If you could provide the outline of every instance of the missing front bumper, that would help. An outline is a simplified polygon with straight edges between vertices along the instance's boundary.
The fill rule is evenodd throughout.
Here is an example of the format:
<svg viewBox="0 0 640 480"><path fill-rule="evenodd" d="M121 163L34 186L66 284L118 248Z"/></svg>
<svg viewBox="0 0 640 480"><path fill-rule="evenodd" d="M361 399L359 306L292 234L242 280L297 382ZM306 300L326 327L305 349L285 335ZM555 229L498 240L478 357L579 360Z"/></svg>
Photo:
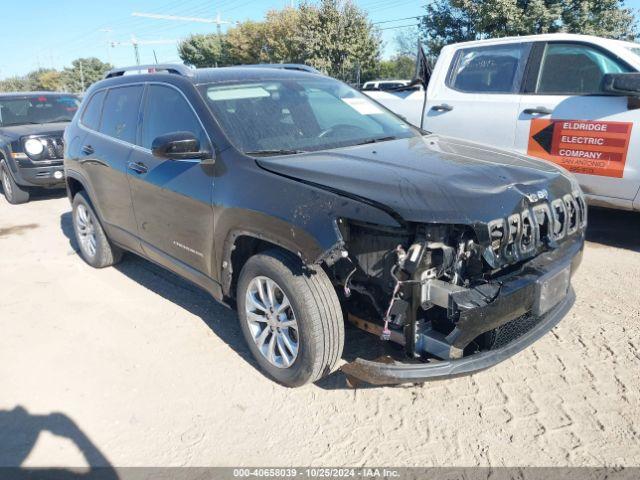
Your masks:
<svg viewBox="0 0 640 480"><path fill-rule="evenodd" d="M392 384L423 381L432 378L453 376L484 369L497 363L525 348L547 332L567 313L574 301L575 296L570 286L570 278L581 263L584 239L567 244L560 248L544 253L524 264L520 271L501 280L494 296L478 290L459 287L432 279L424 281L420 293L423 307L431 303L456 313L457 319L454 330L446 336L429 329L415 332L415 356L436 356L444 360L425 363L402 363L386 358L379 362L358 359L342 367L342 371L355 379L375 384ZM496 331L496 337L493 346L480 352L464 357L464 349L475 339L488 331Z"/></svg>
<svg viewBox="0 0 640 480"><path fill-rule="evenodd" d="M575 293L571 287L568 293L564 299L540 319L538 323L530 330L501 348L476 354L456 360L435 361L427 363L403 363L386 359L382 361L370 361L359 358L352 362L342 366L341 370L351 379L376 385L388 385L406 383L418 383L433 379L452 377L477 372L491 367L503 361L528 347L557 325L572 307L575 301Z"/></svg>

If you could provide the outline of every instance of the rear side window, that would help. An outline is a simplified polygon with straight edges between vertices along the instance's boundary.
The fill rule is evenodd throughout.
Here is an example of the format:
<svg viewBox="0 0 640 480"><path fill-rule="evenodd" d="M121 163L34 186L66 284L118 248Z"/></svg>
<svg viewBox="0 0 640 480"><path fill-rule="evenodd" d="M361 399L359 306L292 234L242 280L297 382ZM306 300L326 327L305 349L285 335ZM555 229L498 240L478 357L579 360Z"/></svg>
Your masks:
<svg viewBox="0 0 640 480"><path fill-rule="evenodd" d="M200 140L201 149L206 143L206 136L194 112L181 93L170 87L158 85L150 85L147 90L146 101L146 106L143 118L141 146L150 150L154 139L162 135L175 132L191 132Z"/></svg>
<svg viewBox="0 0 640 480"><path fill-rule="evenodd" d="M117 139L131 143L135 143L139 113L139 107L143 89L141 85L113 88L108 91L104 104L101 125L99 131L104 134Z"/></svg>
<svg viewBox="0 0 640 480"><path fill-rule="evenodd" d="M379 87L381 91L382 90L392 90L403 86L403 84L401 83L397 83L391 82L393 83L381 83Z"/></svg>
<svg viewBox="0 0 640 480"><path fill-rule="evenodd" d="M81 121L83 125L93 130L98 130L100 121L103 103L106 91L102 90L92 96L87 105L83 113Z"/></svg>
<svg viewBox="0 0 640 480"><path fill-rule="evenodd" d="M462 49L458 51L454 59L447 83L449 87L463 92L474 93L516 93L519 89L526 62L531 46L530 42L517 44L497 45Z"/></svg>
<svg viewBox="0 0 640 480"><path fill-rule="evenodd" d="M555 43L546 45L542 61L536 89L537 94L559 94L574 95L602 93L602 81L605 74L614 73L622 73L630 71L627 66L600 50L584 44Z"/></svg>

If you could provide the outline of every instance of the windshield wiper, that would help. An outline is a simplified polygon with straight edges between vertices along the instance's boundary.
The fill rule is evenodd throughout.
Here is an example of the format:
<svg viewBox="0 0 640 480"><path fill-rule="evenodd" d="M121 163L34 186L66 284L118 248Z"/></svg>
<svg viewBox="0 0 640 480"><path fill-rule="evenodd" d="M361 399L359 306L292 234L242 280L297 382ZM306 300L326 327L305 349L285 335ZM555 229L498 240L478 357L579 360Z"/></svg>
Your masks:
<svg viewBox="0 0 640 480"><path fill-rule="evenodd" d="M368 139L354 145L362 145L381 142L395 140L398 138L395 136L387 136L385 137L380 137Z"/></svg>
<svg viewBox="0 0 640 480"><path fill-rule="evenodd" d="M303 150L287 149L266 149L264 150L259 150L244 152L246 155L265 156L290 155L303 153L307 152Z"/></svg>

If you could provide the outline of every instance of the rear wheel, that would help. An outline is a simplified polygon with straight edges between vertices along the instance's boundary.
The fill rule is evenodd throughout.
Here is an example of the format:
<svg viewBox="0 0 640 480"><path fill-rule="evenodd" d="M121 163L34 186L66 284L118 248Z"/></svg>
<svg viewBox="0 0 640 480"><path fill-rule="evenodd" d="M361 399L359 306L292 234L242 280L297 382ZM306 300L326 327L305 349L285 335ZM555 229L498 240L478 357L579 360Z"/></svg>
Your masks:
<svg viewBox="0 0 640 480"><path fill-rule="evenodd" d="M29 192L23 189L17 184L9 173L5 165L0 165L0 178L4 194L7 201L11 204L20 204L28 202L30 197Z"/></svg>
<svg viewBox="0 0 640 480"><path fill-rule="evenodd" d="M96 268L101 268L113 265L119 262L123 252L117 247L111 244L106 235L89 201L84 192L80 192L75 195L72 205L73 207L72 215L75 234L82 258L90 265Z"/></svg>
<svg viewBox="0 0 640 480"><path fill-rule="evenodd" d="M242 270L238 284L238 310L242 331L252 353L267 375L284 385L293 387L316 381L332 372L341 356L344 343L344 322L338 298L328 277L321 268L304 267L296 256L276 250L250 257Z"/></svg>

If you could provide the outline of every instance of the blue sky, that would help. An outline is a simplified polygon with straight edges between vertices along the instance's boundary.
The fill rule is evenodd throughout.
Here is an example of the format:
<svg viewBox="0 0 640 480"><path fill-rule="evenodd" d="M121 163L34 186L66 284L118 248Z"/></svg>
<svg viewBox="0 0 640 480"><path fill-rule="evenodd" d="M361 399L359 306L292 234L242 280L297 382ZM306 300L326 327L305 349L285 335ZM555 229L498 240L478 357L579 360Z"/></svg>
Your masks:
<svg viewBox="0 0 640 480"><path fill-rule="evenodd" d="M195 17L215 17L219 11L222 20L239 21L250 19L260 20L268 10L282 8L293 0L139 0L135 1L115 0L107 1L69 0L60 1L44 0L30 0L26 9L25 2L4 0L2 7L3 18L2 41L2 62L0 66L0 78L24 74L39 67L62 68L78 57L95 56L118 66L135 64L133 47L129 45L109 47L109 42L129 43L133 34L139 42L165 40L167 44L140 45L141 63L154 63L154 49L159 62L179 62L175 42L191 33L215 32L215 25L209 24L161 20L131 16L133 12L155 13ZM355 0L357 4L368 12L372 21L381 23L386 55L392 54L394 33L398 31L395 27L415 23L411 20L388 21L421 14L425 0Z"/></svg>

